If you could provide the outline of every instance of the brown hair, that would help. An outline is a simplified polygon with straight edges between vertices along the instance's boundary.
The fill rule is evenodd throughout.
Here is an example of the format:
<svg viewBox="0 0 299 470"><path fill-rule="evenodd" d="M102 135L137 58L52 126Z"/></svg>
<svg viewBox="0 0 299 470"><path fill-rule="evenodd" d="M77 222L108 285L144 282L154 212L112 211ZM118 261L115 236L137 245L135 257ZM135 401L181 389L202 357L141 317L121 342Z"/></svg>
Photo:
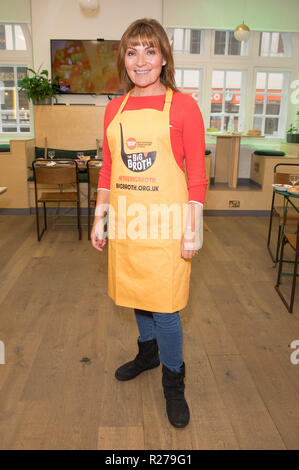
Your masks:
<svg viewBox="0 0 299 470"><path fill-rule="evenodd" d="M130 79L127 73L125 65L125 57L126 51L129 46L133 47L137 45L141 42L143 46L148 45L152 47L157 47L160 51L166 63L162 68L160 80L163 85L170 88L174 91L178 91L175 82L175 77L174 62L171 47L166 33L163 27L157 20L144 18L134 21L125 31L121 39L118 51L117 63L119 78L126 93L133 88L134 84Z"/></svg>

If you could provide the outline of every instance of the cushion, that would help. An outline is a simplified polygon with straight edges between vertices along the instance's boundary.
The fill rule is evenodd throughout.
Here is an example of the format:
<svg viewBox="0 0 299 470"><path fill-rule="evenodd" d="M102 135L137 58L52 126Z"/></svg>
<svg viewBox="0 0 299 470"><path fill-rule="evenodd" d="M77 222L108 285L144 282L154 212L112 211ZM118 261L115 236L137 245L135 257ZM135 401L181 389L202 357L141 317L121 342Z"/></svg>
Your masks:
<svg viewBox="0 0 299 470"><path fill-rule="evenodd" d="M77 152L81 152L85 155L96 156L97 152L96 153L96 149L90 150L64 150L60 149L48 148L47 151L47 155L50 150L54 150L55 151L55 155L54 159L57 158L68 159L66 158L76 159L77 157ZM35 147L35 158L44 158L44 148L39 147Z"/></svg>
<svg viewBox="0 0 299 470"><path fill-rule="evenodd" d="M276 150L256 150L253 152L255 155L270 156L285 156L285 152Z"/></svg>
<svg viewBox="0 0 299 470"><path fill-rule="evenodd" d="M10 152L10 144L0 144L0 152Z"/></svg>

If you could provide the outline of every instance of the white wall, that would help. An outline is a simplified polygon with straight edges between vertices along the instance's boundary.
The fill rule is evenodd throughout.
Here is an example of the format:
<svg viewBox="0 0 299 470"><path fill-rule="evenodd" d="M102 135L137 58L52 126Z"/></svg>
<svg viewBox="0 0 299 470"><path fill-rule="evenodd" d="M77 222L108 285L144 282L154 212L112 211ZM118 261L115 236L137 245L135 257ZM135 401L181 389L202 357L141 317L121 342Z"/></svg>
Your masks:
<svg viewBox="0 0 299 470"><path fill-rule="evenodd" d="M189 0L164 0L163 25L169 27L185 27L203 29L233 29L244 20L245 24L249 26L252 31L274 31L299 32L299 0Z"/></svg>
<svg viewBox="0 0 299 470"><path fill-rule="evenodd" d="M30 0L0 0L0 22L5 23L31 23L30 6Z"/></svg>
<svg viewBox="0 0 299 470"><path fill-rule="evenodd" d="M42 63L45 68L50 69L50 39L93 39L97 38L112 39L120 39L123 33L129 24L136 19L146 17L154 18L162 22L162 0L99 0L100 8L96 15L90 16L82 13L77 0L31 0L32 18L33 62L33 67L38 68ZM104 97L81 96L73 96L63 97L63 102L106 104L108 98Z"/></svg>

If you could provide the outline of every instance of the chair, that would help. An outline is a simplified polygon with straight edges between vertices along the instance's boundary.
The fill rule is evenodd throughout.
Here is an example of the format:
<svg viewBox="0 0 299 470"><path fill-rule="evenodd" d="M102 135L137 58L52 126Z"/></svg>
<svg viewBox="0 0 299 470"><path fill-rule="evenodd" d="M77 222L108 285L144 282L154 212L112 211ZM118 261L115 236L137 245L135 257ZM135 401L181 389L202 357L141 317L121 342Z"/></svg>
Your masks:
<svg viewBox="0 0 299 470"><path fill-rule="evenodd" d="M271 208L269 223L267 245L268 250L270 255L273 262L277 263L279 254L280 245L281 233L284 217L284 208L281 206L275 206L275 198L276 194L273 189ZM273 184L290 184L289 177L292 172L288 173L281 173L277 172L277 167L299 167L299 164L287 163L277 163L274 168L274 175ZM273 216L279 216L279 226L277 239L276 246L276 250L275 257L273 253L272 253L270 245L271 241L272 229ZM288 211L285 223L295 223L299 224L299 214L291 207ZM299 168L293 172L299 174Z"/></svg>
<svg viewBox="0 0 299 470"><path fill-rule="evenodd" d="M295 294L296 282L298 274L297 273L297 269L299 257L299 231L297 228L297 234L284 234L281 247L281 252L280 256L278 273L277 282L275 288L289 312L289 313L293 313L293 307ZM281 275L285 275L292 276L292 287L290 300L289 304L286 300L279 287L281 279ZM295 253L294 261L289 261L283 260L284 248L287 243L293 249ZM283 262L294 263L293 273L283 273L282 270Z"/></svg>
<svg viewBox="0 0 299 470"><path fill-rule="evenodd" d="M91 205L96 205L97 195L97 191L93 189L97 187L99 178L99 174L101 163L99 160L92 159L87 162L88 185L88 238L90 241L91 223Z"/></svg>
<svg viewBox="0 0 299 470"><path fill-rule="evenodd" d="M78 166L76 160L69 160L69 161L55 159L55 166L48 166L44 159L37 159L32 162L35 186L36 223L37 229L37 238L39 242L47 228L47 224L46 203L61 202L72 202L76 204L77 225L78 227L79 240L81 240L80 202L79 184L78 175ZM60 191L54 192L43 192L38 196L39 184L55 184L59 185ZM39 228L39 203L43 203L44 227L41 234ZM75 185L77 191L68 192L63 190L63 184L70 184Z"/></svg>

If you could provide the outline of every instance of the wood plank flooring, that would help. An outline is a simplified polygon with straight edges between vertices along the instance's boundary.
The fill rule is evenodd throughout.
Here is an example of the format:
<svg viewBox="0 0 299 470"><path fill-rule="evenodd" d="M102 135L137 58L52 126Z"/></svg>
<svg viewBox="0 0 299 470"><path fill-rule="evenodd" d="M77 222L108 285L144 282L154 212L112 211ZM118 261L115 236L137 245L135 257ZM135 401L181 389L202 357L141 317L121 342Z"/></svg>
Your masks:
<svg viewBox="0 0 299 470"><path fill-rule="evenodd" d="M177 430L168 423L161 381L161 367L146 372L130 382L118 382L113 373L118 366L136 356L138 331L132 310L115 306L107 294L107 252L100 254L91 247L85 228L82 241L78 241L75 227L61 227L47 232L40 243L36 241L34 216L0 216L0 339L5 345L5 364L0 365L0 449L291 449L299 449L299 366L291 363L291 342L299 339L299 285L293 314L289 314L274 289L276 274L266 248L267 218L204 217L204 247L193 261L189 304L181 313L184 335L184 358L186 365L186 395L191 411L190 423L186 428ZM290 279L284 279L284 290L290 288Z"/></svg>

